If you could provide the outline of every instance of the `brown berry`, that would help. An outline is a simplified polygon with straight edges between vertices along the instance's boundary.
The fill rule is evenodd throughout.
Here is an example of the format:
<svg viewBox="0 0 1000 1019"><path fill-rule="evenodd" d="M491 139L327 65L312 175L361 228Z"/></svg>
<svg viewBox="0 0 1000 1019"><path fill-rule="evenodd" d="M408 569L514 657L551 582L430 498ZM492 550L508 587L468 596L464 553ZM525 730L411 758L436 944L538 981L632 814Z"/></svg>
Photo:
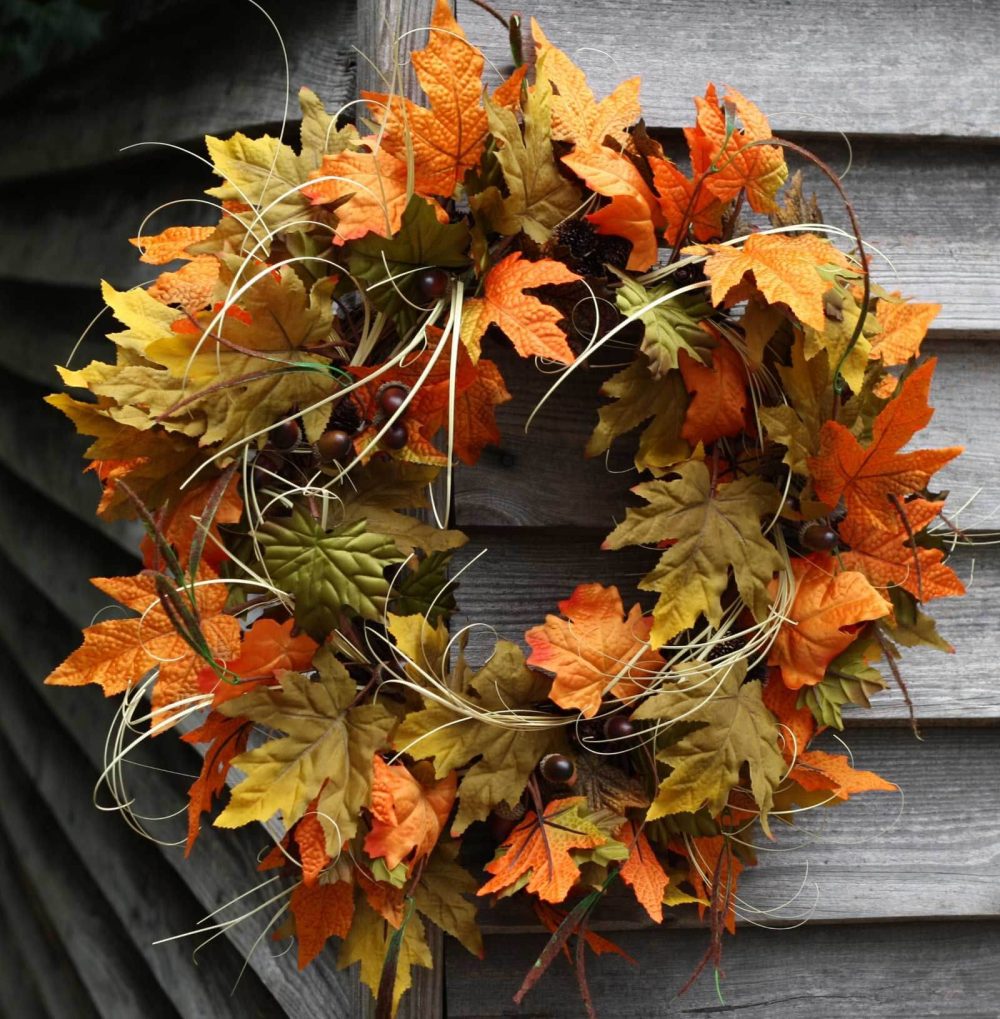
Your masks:
<svg viewBox="0 0 1000 1019"><path fill-rule="evenodd" d="M270 430L268 437L270 444L279 449L285 450L290 449L297 445L301 437L301 430L297 421L293 419L277 425Z"/></svg>
<svg viewBox="0 0 1000 1019"><path fill-rule="evenodd" d="M399 450L406 446L408 439L408 429L404 422L397 420L386 430L382 438L382 445L391 450Z"/></svg>
<svg viewBox="0 0 1000 1019"><path fill-rule="evenodd" d="M427 302L436 301L443 297L447 291L450 281L449 274L440 268L432 268L424 270L416 275L416 288L421 297Z"/></svg>
<svg viewBox="0 0 1000 1019"><path fill-rule="evenodd" d="M606 720L604 727L605 736L610 740L624 740L634 734L636 730L635 724L627 717L621 714L615 714Z"/></svg>
<svg viewBox="0 0 1000 1019"><path fill-rule="evenodd" d="M801 542L807 548L814 551L825 551L834 547L839 541L837 532L824 522L812 522L803 526L800 533Z"/></svg>
<svg viewBox="0 0 1000 1019"><path fill-rule="evenodd" d="M383 389L378 396L378 404L385 415L390 416L396 412L403 404L407 396L407 391L403 386L397 385L390 385Z"/></svg>
<svg viewBox="0 0 1000 1019"><path fill-rule="evenodd" d="M552 753L543 757L539 765L539 770L542 776L550 783L562 785L572 785L576 779L576 768L574 762L568 757L562 754Z"/></svg>
<svg viewBox="0 0 1000 1019"><path fill-rule="evenodd" d="M323 433L317 442L317 449L322 462L331 462L340 460L349 454L353 449L353 443L350 435L345 431L338 429L332 429Z"/></svg>

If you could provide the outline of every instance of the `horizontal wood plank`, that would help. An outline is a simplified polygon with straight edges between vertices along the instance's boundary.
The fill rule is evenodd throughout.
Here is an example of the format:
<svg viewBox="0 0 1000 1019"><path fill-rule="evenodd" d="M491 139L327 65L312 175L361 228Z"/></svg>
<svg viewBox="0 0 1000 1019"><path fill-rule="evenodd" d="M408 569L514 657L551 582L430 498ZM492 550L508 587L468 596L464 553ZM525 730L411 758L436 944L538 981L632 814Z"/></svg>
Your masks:
<svg viewBox="0 0 1000 1019"><path fill-rule="evenodd" d="M226 133L241 125L275 124L281 121L286 100L282 45L263 12L250 5L236 7L190 2L172 5L158 17L141 24L122 38L98 61L87 55L10 95L0 116L0 131L19 142L0 151L0 180L25 179L120 158L120 148L140 142L184 142L208 134ZM277 25L290 61L290 113L297 117L296 91L307 84L335 109L354 97L355 0L291 0L266 8ZM32 131L21 130L30 120Z"/></svg>
<svg viewBox="0 0 1000 1019"><path fill-rule="evenodd" d="M613 955L587 959L587 975L597 1014L618 1019L657 1019L737 1015L744 1019L847 1019L856 1015L865 1019L928 1019L932 1016L953 1019L996 1019L1000 972L995 963L1000 946L1000 923L992 921L831 926L811 926L792 931L745 929L724 945L720 1001L710 968L686 995L676 996L699 961L707 942L707 932L669 929L624 933L613 938L639 965L633 966ZM448 1010L449 1019L491 1019L515 1015L546 1019L575 1019L583 1013L576 980L564 959L557 959L517 1010L511 999L547 940L542 934L519 937L488 936L484 961L470 960L456 944L447 946Z"/></svg>
<svg viewBox="0 0 1000 1019"><path fill-rule="evenodd" d="M487 451L475 468L455 471L455 518L458 526L579 526L609 531L623 515L628 489L639 481L630 465L638 431L623 437L613 446L609 458L584 459L583 450L597 418L597 408L604 402L597 391L616 355L597 352L594 365L576 370L543 406L527 433L524 428L531 412L556 379L503 348L497 356L514 399L498 409L497 418L502 438L500 449ZM952 511L974 496L976 502L959 516L959 526L972 530L992 527L991 516L1000 504L1000 451L992 422L992 409L1000 404L1000 371L996 370L996 347L989 341L942 339L925 342L924 353L940 357L930 400L937 411L929 426L916 437L920 448L965 445L965 453L934 477L935 490L949 490Z"/></svg>
<svg viewBox="0 0 1000 1019"><path fill-rule="evenodd" d="M677 127L692 122L692 96L702 94L708 81L737 88L758 103L770 117L775 131L817 131L931 136L996 137L1000 131L1000 99L992 84L1000 67L993 41L1000 32L1000 8L988 2L933 0L862 0L852 5L848 21L841 7L798 0L777 4L761 0L721 0L708 9L696 0L676 0L667 6L654 0L638 0L624 9L608 0L580 4L567 0L551 0L535 10L548 37L582 65L598 98L630 76L642 75L642 100L647 123ZM501 70L511 66L505 29L470 0L458 0L457 13L469 36Z"/></svg>
<svg viewBox="0 0 1000 1019"><path fill-rule="evenodd" d="M893 139L861 139L854 144L852 165L844 184L858 212L865 240L890 258L895 270L877 258L872 269L881 283L921 300L943 304L934 329L953 332L963 330L1000 334L1000 266L992 227L1000 220L1000 189L996 185L993 149L979 144L953 143L932 146ZM127 238L136 235L145 216L163 203L204 198L204 190L217 182L209 168L183 153L161 150L130 163L102 167L47 182L45 204L38 206L35 181L0 188L0 278L27 282L80 286L93 293L92 311L75 321L69 346L100 306L97 284L102 277L123 288L155 278L157 267L142 264ZM186 202L163 209L146 227L147 234L177 223L202 223L212 214L207 206ZM842 206L818 170L806 168L807 185L818 193L827 222L846 229L849 225ZM848 165L847 147L821 138L802 139L840 172ZM40 324L64 319L61 309L32 301L30 292L23 293L25 312L36 310ZM961 200L956 202L956 180L961 182ZM202 143L195 142L192 150L203 156Z"/></svg>

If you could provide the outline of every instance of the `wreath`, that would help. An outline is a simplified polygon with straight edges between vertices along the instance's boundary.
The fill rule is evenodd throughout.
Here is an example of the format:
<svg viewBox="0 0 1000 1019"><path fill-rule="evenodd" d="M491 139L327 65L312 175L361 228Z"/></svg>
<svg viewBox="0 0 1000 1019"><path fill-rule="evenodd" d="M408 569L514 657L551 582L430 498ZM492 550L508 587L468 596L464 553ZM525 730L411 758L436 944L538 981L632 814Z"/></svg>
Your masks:
<svg viewBox="0 0 1000 1019"><path fill-rule="evenodd" d="M358 962L384 1016L395 1010L416 966L430 967L427 923L483 954L475 904L516 895L529 900L553 936L517 994L519 1002L562 949L574 962L589 1013L583 954L615 947L590 928L607 893L633 895L652 921L693 903L710 929L703 963L718 970L723 936L749 908L736 886L758 845L805 811L895 785L812 742L885 686L879 660L898 683L900 645L949 649L920 604L964 591L946 560L944 500L927 486L959 449L902 451L928 422L933 359L918 363L919 345L938 307L908 301L871 281L866 247L846 195L847 230L827 224L785 162L790 149L841 188L836 175L799 146L773 136L766 117L741 93L708 88L685 135L690 173L642 123L635 77L598 102L579 68L534 25L524 47L517 18L510 22L516 70L495 89L483 89L484 57L438 0L426 47L411 56L427 107L388 92L362 95L371 120L349 124L304 88L299 151L277 137L209 139L218 222L132 237L144 264L184 263L125 293L104 284L117 360L59 373L89 398L48 397L93 443L86 454L102 485L99 515L142 522L144 568L135 576L92 581L133 615L95 623L47 682L123 694L102 779L117 808L142 831L122 766L143 740L173 727L204 750L203 769L189 790L187 854L207 814L221 830L262 822L273 836L260 903L232 910L279 938L295 937L300 968L337 937L340 967ZM487 661L469 659L466 628L449 628L460 577L449 561L466 536L446 526L453 474L500 440L493 411L511 396L491 350L504 341L550 374L549 400L574 371L613 363L586 456L626 450L640 479L603 548L646 548L645 601L626 609L617 587L581 584L518 643L499 639Z"/></svg>

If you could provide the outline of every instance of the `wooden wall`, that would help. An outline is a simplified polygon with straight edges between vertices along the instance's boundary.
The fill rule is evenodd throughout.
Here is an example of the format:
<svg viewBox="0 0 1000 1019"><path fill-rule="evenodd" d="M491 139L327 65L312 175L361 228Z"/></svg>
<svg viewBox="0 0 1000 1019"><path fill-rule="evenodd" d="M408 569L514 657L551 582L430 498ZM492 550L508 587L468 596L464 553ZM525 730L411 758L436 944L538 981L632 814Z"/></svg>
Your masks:
<svg viewBox="0 0 1000 1019"><path fill-rule="evenodd" d="M0 396L0 685L0 865L6 878L0 898L0 1009L9 1016L360 1016L367 1007L354 979L323 959L300 977L292 959L258 946L233 995L231 989L258 932L247 925L208 945L196 967L187 941L153 947L248 887L263 833L205 835L189 865L175 848L147 844L89 802L112 709L96 691L51 691L39 683L105 602L85 579L133 567L134 534L95 522L96 485L79 473L81 444L41 401L87 320L99 310L98 278L128 286L145 278L126 239L158 204L197 195L210 182L204 165L172 148L119 149L137 141L168 142L200 151L199 135L277 124L285 106L282 54L263 16L241 0L203 3L166 0L109 22L102 45L6 93L0 109ZM999 513L1000 301L997 54L1000 7L989 0L860 0L852 5L756 0L635 0L627 5L549 0L539 8L551 37L581 60L599 94L639 71L649 123L673 130L686 122L709 74L748 93L771 114L774 127L844 167L848 134L854 157L847 181L869 238L896 266L879 268L882 282L944 307L927 349L941 355L930 443L964 442L970 452L946 474L956 504L979 492L962 523L985 527ZM884 797L809 819L800 852L770 855L744 885L746 900L767 910L804 891L780 916L811 907L809 923L781 933L745 926L726 954L725 998L746 1019L776 1016L994 1016L1000 989L1000 884L996 879L1000 813L997 653L1000 554L987 547L957 560L971 595L938 611L942 631L959 649L953 658L917 653L904 666L926 739L914 741L898 694L886 695L844 734L859 762L900 782L906 803ZM515 639L584 578L624 583L643 563L597 552L631 479L573 456L588 431L600 372L581 373L524 433L524 420L545 382L531 367L506 359L514 401L502 410L504 445L458 479L453 515L487 556L462 578L461 600L467 620L488 620ZM704 942L687 922L668 930L637 930L634 914L609 909L606 920L640 967L605 958L590 968L595 1001L603 1016L721 1015L710 980L673 1001ZM289 49L292 89L308 83L332 106L355 94L357 21L368 53L382 13L402 9L406 24L420 24L419 8L405 0L357 9L351 0L290 0L269 5ZM522 913L494 917L484 964L447 945L439 982L425 980L409 1011L414 1017L517 1015L509 1000L543 942ZM577 1016L582 1012L568 971L556 968L529 997L522 1015ZM134 785L148 814L166 814L182 806L185 778L137 767ZM459 16L498 67L506 61L503 31L468 0L458 0ZM168 736L143 758L153 767L190 774L193 754ZM167 209L155 223L190 222L198 206ZM88 338L81 363L100 348Z"/></svg>

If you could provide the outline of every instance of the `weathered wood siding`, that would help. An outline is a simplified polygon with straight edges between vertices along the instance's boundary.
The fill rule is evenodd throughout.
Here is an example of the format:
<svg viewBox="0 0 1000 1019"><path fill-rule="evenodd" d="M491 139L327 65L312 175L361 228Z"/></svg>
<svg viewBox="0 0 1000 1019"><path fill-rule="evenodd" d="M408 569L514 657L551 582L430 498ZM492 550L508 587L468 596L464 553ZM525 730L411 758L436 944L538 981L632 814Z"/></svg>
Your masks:
<svg viewBox="0 0 1000 1019"><path fill-rule="evenodd" d="M177 849L144 842L89 802L113 708L95 691L49 691L39 680L69 651L104 600L85 580L133 567L134 535L95 521L96 483L79 473L82 442L39 401L100 301L96 281L102 276L123 287L146 278L126 239L158 204L197 196L210 182L203 163L160 145L117 151L136 142L168 142L200 152L199 135L278 125L285 105L282 54L264 17L249 5L170 1L112 20L101 46L5 94L0 113L0 397L0 689L0 867L3 871L0 1011L9 1016L361 1016L367 994L326 955L305 974L261 944L230 995L260 929L246 925L206 947L200 967L191 961L192 942L151 943L184 930L249 885L263 833L206 833L188 864ZM931 443L965 442L970 452L946 474L956 502L980 493L962 522L987 528L1000 500L1000 258L998 5L988 0L866 0L850 5L742 0L611 3L549 0L537 9L554 41L579 57L600 95L622 78L640 72L648 122L672 130L691 119L691 101L710 74L759 100L779 133L793 135L841 168L848 162L842 131L854 145L848 184L869 239L892 260L879 277L895 289L945 305L927 349L940 355ZM957 558L971 594L936 613L957 655L912 654L905 667L926 740L913 740L899 696L885 696L844 734L860 763L896 779L907 794L902 804L887 796L808 819L798 853L769 855L744 884L745 898L759 908L779 906L809 879L796 905L812 911L807 925L777 934L745 926L726 954L725 999L747 1019L777 1016L995 1016L1000 995L1000 885L995 878L1000 830L997 640L1000 555L987 547ZM489 621L515 639L584 578L626 584L643 569L642 554L603 554L597 548L631 479L572 457L588 433L600 372L580 372L524 434L524 420L545 382L530 365L503 360L516 399L501 411L505 446L458 476L453 517L488 554L461 581L464 619ZM625 903L609 903L604 920L640 967L608 957L590 967L595 1002L602 1016L722 1015L710 980L673 999L702 948L702 935L685 920L668 930L643 929ZM309 83L331 106L353 99L358 63L352 45L378 57L383 25L418 26L430 3L292 0L270 6L289 51L291 89ZM419 1018L518 1015L509 999L543 943L528 915L515 909L492 916L485 963L446 945L438 977L423 981L407 1012ZM529 997L522 1015L580 1016L572 977L557 966ZM182 806L185 778L137 767L132 780L146 814L166 814ZM502 29L468 0L458 0L459 16L498 68L507 60ZM183 774L197 766L193 751L170 738L147 750L144 763ZM156 224L193 221L198 205L165 209ZM89 338L78 355L82 363L99 352L100 340Z"/></svg>

